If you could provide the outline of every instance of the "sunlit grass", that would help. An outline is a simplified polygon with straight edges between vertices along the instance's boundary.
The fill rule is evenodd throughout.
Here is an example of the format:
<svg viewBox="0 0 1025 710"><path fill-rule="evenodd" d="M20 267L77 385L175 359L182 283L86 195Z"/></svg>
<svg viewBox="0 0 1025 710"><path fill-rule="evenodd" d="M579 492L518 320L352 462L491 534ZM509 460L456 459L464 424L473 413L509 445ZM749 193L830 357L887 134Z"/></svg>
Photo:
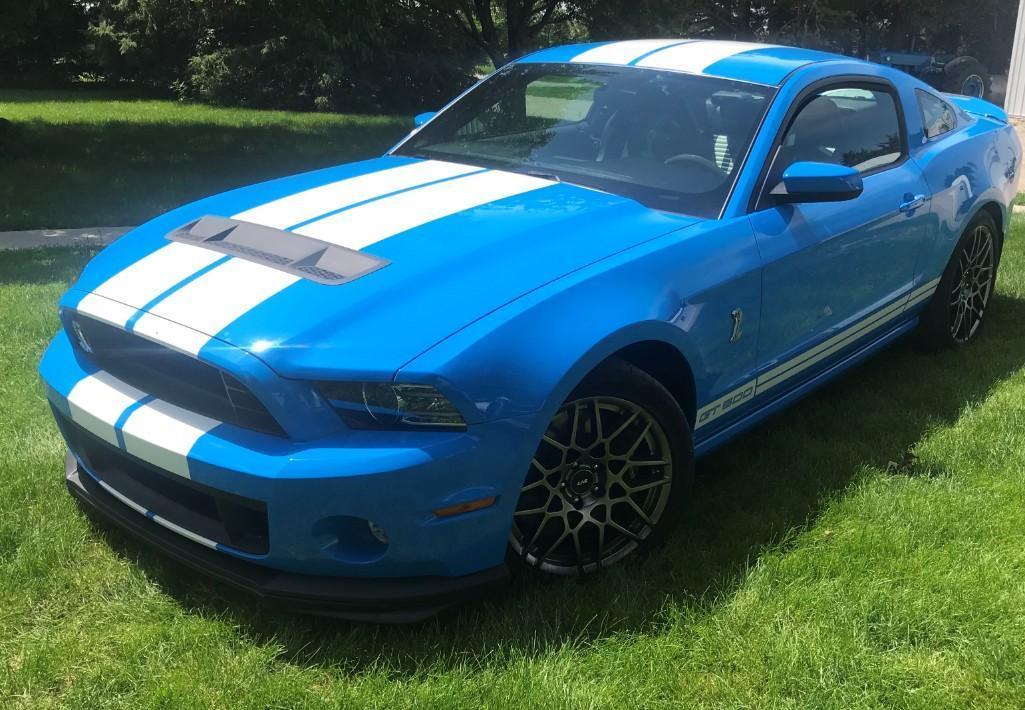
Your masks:
<svg viewBox="0 0 1025 710"><path fill-rule="evenodd" d="M702 462L689 521L665 548L589 583L517 584L505 595L417 627L382 628L303 618L267 609L196 577L111 529L92 526L62 489L62 448L35 375L35 365L55 324L54 301L86 255L63 251L8 253L0 262L0 539L0 707L264 707L751 707L1025 707L1025 326L1025 221L1017 221L1009 239L996 298L982 339L965 350L925 356L903 342Z"/></svg>

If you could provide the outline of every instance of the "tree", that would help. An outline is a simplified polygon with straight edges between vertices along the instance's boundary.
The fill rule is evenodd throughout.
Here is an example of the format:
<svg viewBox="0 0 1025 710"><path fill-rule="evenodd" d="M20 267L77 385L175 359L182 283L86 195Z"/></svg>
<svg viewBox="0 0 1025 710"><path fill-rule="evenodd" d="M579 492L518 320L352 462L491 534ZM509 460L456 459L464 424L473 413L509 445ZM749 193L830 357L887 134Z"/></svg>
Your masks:
<svg viewBox="0 0 1025 710"><path fill-rule="evenodd" d="M460 32L484 51L496 68L536 47L538 38L545 29L570 21L579 13L579 6L560 0L400 0L412 7L423 6L430 8L445 18Z"/></svg>
<svg viewBox="0 0 1025 710"><path fill-rule="evenodd" d="M86 20L84 3L76 0L18 0L0 3L0 74L19 78L44 77L50 81L64 79L75 74L81 68Z"/></svg>

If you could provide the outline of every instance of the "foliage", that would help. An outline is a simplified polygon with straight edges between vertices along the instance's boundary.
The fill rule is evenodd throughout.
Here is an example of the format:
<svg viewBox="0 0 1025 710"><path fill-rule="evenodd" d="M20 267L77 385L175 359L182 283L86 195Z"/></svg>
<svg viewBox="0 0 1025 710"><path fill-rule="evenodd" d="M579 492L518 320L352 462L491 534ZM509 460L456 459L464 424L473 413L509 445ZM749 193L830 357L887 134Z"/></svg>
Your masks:
<svg viewBox="0 0 1025 710"><path fill-rule="evenodd" d="M648 36L687 36L762 40L824 48L861 56L880 49L976 54L994 73L1006 68L1018 4L1010 0L26 0L10 0L0 6L0 80L8 82L35 77L51 82L85 75L110 82L126 82L216 104L310 109L411 111L440 104L470 82L483 61L496 67L537 47L579 39L605 39Z"/></svg>
<svg viewBox="0 0 1025 710"><path fill-rule="evenodd" d="M484 51L495 66L499 66L536 48L543 33L564 24L568 24L580 13L582 6L578 0L476 0L472 3L461 0L403 0L410 9L424 7L429 8L448 21L451 26L478 46Z"/></svg>
<svg viewBox="0 0 1025 710"><path fill-rule="evenodd" d="M0 77L8 82L27 79L31 74L51 81L70 71L77 69L83 59L86 22L86 14L83 4L72 0L9 0L0 4Z"/></svg>
<svg viewBox="0 0 1025 710"><path fill-rule="evenodd" d="M366 0L108 0L99 0L92 10L90 30L103 71L109 76L172 87L181 98L196 98L217 104L242 106L363 110L410 109L452 93L467 80L477 58L466 42L448 40L426 13L404 12L397 4Z"/></svg>

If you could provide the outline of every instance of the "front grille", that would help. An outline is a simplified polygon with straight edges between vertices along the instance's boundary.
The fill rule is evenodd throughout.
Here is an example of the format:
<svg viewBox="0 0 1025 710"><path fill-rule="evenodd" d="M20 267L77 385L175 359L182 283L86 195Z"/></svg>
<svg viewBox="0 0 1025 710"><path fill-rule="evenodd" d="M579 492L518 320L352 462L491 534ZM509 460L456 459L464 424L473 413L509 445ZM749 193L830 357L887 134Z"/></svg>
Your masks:
<svg viewBox="0 0 1025 710"><path fill-rule="evenodd" d="M269 548L268 517L265 503L221 491L166 473L94 436L55 411L70 448L93 474L119 493L143 508L178 526L214 542L251 554L266 554Z"/></svg>
<svg viewBox="0 0 1025 710"><path fill-rule="evenodd" d="M232 375L197 359L103 322L78 314L75 319L91 349L85 356L115 377L146 393L190 411L248 429L277 436L285 435L280 425L248 387ZM72 341L81 353L81 345L73 334Z"/></svg>

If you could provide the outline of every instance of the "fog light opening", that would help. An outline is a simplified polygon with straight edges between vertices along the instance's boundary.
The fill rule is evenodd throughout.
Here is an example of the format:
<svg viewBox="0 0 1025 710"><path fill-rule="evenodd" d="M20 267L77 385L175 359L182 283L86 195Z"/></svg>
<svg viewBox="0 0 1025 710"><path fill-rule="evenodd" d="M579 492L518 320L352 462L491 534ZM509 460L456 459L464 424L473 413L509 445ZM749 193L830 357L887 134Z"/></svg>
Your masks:
<svg viewBox="0 0 1025 710"><path fill-rule="evenodd" d="M482 509L492 506L496 501L498 497L492 496L487 497L468 502L451 505L433 511L434 515L440 518L449 517Z"/></svg>

